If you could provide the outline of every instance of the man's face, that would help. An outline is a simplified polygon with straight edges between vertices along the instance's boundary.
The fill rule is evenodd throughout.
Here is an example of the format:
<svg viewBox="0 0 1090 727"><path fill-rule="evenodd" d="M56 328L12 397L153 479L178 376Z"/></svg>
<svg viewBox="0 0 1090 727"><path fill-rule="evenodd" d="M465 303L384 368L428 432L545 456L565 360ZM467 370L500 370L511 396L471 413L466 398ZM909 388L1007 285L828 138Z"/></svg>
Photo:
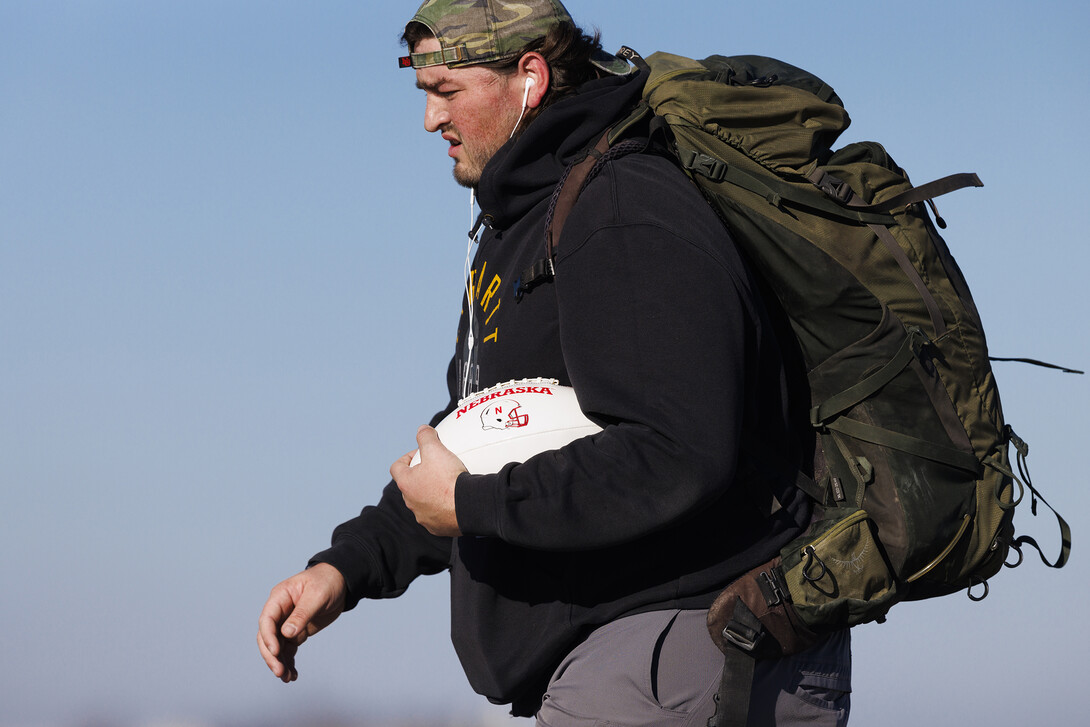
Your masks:
<svg viewBox="0 0 1090 727"><path fill-rule="evenodd" d="M508 139L522 111L522 89L517 75L501 75L491 70L472 66L454 69L440 65L416 70L417 87L426 92L425 128L430 132L442 131L442 138L451 143L447 154L455 160L454 175L456 181L464 187L475 187L487 162ZM438 40L430 38L416 44L414 52L428 52L441 50Z"/></svg>

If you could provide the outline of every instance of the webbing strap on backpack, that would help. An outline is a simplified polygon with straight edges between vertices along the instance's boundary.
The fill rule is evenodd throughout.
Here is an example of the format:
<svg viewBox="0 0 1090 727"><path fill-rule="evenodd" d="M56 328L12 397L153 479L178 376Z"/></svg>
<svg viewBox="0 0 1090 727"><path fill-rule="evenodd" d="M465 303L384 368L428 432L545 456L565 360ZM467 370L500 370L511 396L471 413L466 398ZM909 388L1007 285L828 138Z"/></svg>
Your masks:
<svg viewBox="0 0 1090 727"><path fill-rule="evenodd" d="M756 659L741 651L732 649L724 654L724 665L719 687L715 697L716 710L708 721L707 727L746 727L755 668Z"/></svg>
<svg viewBox="0 0 1090 727"><path fill-rule="evenodd" d="M1061 568L1068 562L1071 548L1071 532L1069 524L1047 501L1034 486L1029 472L1027 459L1029 450L1028 444L1017 435L1008 424L1007 431L1008 439L1015 448L1018 473L1021 477L1016 476L1010 469L991 461L985 462L988 466L999 469L1021 486L1029 489L1031 494L1031 513L1036 517L1038 508L1037 501L1043 502L1053 513L1057 519L1061 537L1061 550L1055 562L1050 562L1037 542L1032 536L1024 535L1017 537L1010 545L1019 555L1019 561L1008 566L1012 568L1020 564L1022 557L1022 545L1029 545L1037 551L1043 563L1050 568ZM1051 368L1063 368L1045 364ZM1082 373L1077 370L1072 373ZM1017 504L1017 500L1012 504Z"/></svg>

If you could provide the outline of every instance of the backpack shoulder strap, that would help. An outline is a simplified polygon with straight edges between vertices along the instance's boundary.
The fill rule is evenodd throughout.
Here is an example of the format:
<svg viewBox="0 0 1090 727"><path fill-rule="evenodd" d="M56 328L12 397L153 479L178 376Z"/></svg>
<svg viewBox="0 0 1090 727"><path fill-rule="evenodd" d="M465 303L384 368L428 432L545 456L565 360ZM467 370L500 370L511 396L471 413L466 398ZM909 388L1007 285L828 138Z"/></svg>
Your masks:
<svg viewBox="0 0 1090 727"><path fill-rule="evenodd" d="M569 165L554 191L546 217L545 238L546 257L551 260L555 258L557 244L567 219L586 183L604 160L609 150L609 131L607 130L597 141L593 147L588 148L581 158Z"/></svg>
<svg viewBox="0 0 1090 727"><path fill-rule="evenodd" d="M544 235L545 247L545 256L524 270L514 283L515 297L520 300L522 295L542 283L550 281L554 276L554 264L561 235L567 220L582 191L607 162L625 155L642 151L648 146L644 141L634 139L626 140L611 146L610 142L616 135L612 126L604 132L594 145L589 147L570 164L554 190L546 216Z"/></svg>

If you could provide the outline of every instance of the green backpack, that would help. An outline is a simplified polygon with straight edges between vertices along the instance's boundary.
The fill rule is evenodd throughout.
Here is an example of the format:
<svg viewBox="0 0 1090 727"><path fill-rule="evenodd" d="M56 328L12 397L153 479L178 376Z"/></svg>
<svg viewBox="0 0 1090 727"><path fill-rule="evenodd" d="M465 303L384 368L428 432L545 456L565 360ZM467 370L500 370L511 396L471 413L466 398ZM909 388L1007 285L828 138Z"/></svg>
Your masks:
<svg viewBox="0 0 1090 727"><path fill-rule="evenodd" d="M547 277L565 219L603 157L643 148L629 137L659 135L720 216L788 318L806 366L811 394L810 418L818 443L813 479L800 475L800 486L816 500L815 518L808 530L773 559L726 589L708 613L711 636L729 660L725 674L752 669L753 659L783 656L807 648L823 635L869 621L881 621L895 603L966 590L975 601L987 595L987 580L999 571L1013 548L1020 563L1022 545L1038 546L1030 537L1014 538L1013 512L1027 486L1040 499L1025 470L1026 446L1004 422L979 315L962 274L926 210L936 196L981 182L974 174L960 174L915 188L879 143L865 142L831 150L850 120L833 88L802 70L770 58L713 56L700 62L659 52L644 60L626 47L619 54L649 71L641 105L571 168L554 195L555 207L547 227L547 257L524 274L523 289ZM750 686L744 678L722 686L719 719L744 724ZM1058 514L1063 549L1052 567L1064 566L1070 552L1070 529ZM1022 477L1015 476L1007 454L1013 444Z"/></svg>

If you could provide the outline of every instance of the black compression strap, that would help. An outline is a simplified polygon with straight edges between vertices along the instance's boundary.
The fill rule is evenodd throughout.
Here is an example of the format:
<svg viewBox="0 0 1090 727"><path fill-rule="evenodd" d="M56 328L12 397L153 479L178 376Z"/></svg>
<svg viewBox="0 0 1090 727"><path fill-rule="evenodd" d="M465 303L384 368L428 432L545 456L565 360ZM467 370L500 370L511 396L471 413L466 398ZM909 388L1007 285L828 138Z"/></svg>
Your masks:
<svg viewBox="0 0 1090 727"><path fill-rule="evenodd" d="M988 356L990 361L999 362L1015 362L1024 363L1046 368L1058 370L1066 373L1077 374L1083 374L1086 372L1034 359L1017 357L1013 358L997 357Z"/></svg>

